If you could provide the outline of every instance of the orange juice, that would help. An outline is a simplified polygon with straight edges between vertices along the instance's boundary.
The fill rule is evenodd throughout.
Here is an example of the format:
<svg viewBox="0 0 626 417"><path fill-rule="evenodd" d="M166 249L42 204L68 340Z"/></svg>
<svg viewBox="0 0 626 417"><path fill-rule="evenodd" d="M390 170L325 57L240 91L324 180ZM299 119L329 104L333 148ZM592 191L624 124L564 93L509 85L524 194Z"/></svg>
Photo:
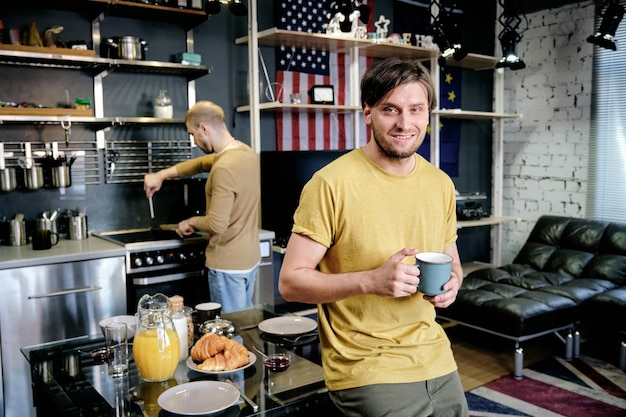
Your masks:
<svg viewBox="0 0 626 417"><path fill-rule="evenodd" d="M133 353L136 366L142 378L147 381L165 381L173 376L179 362L180 344L176 330L173 328L160 329L165 330L164 335L164 340L161 345L155 328L150 328L141 330L135 336L133 344Z"/></svg>

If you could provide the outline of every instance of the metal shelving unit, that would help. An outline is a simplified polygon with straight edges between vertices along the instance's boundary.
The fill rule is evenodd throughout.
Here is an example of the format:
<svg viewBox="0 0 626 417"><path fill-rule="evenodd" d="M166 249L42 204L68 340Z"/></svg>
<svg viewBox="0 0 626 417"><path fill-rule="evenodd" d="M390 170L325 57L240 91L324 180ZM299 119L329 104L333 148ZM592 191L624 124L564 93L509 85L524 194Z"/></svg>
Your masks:
<svg viewBox="0 0 626 417"><path fill-rule="evenodd" d="M248 45L250 84L251 95L249 105L238 107L237 111L250 111L251 136L258 141L252 144L255 150L260 151L260 127L259 115L261 111L317 111L322 110L328 112L339 111L352 113L354 122L361 108L358 96L359 85L358 74L358 57L364 55L369 57L382 58L393 56L412 56L430 63L430 68L438 68L437 58L439 54L438 50L416 47L411 45L382 42L366 39L358 39L290 31L274 28L259 31L257 19L257 0L250 0L249 13L248 35L236 39L235 44ZM256 86L258 82L258 62L257 51L260 46L278 47L285 46L322 50L351 54L353 64L351 69L352 93L348 106L325 106L319 109L312 105L289 105L275 102L271 103L260 103ZM494 120L493 156L492 215L484 219L459 222L459 228L487 226L493 226L491 242L492 263L498 264L500 260L501 223L520 220L503 216L501 207L503 166L502 157L502 144L503 136L502 123L504 119L521 117L521 115L502 113L503 90L502 70L496 70L495 66L499 59L491 56L470 53L461 61L449 60L447 65L475 71L494 70L494 99L493 112L487 112L457 109L437 109L431 113L431 126L439 126L440 118L451 118L473 120ZM440 138L438 129L431 129L431 162L439 167L439 154ZM439 88L439 71L432 71L431 75L437 88ZM355 138L360 133L355 121Z"/></svg>

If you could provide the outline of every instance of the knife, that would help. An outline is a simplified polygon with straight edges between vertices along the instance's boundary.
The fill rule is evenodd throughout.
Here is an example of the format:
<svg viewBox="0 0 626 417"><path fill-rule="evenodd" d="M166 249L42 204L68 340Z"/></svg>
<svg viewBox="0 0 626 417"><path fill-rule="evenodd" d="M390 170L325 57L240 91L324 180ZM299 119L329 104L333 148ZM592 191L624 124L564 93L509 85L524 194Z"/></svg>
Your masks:
<svg viewBox="0 0 626 417"><path fill-rule="evenodd" d="M257 404L253 401L231 380L227 378L225 382L231 385L237 389L240 393L241 396L250 407L252 408L253 412L257 412L259 408Z"/></svg>

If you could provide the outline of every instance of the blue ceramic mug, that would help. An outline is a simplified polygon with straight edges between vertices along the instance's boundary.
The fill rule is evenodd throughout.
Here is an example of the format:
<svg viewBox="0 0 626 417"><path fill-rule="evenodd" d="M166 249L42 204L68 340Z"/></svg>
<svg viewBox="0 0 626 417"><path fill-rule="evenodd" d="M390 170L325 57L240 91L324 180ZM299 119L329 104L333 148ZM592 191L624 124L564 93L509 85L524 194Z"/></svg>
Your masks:
<svg viewBox="0 0 626 417"><path fill-rule="evenodd" d="M443 253L431 252L422 252L415 255L416 259L416 266L420 268L420 282L418 286L419 291L427 295L432 296L444 293L443 286L450 278L451 274L452 257Z"/></svg>

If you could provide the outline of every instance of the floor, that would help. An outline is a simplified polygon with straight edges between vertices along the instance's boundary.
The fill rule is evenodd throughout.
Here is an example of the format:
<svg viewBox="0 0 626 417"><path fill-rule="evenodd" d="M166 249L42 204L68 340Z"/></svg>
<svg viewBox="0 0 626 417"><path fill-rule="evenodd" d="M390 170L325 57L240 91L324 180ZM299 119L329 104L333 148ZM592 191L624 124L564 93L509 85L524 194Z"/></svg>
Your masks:
<svg viewBox="0 0 626 417"><path fill-rule="evenodd" d="M511 374L514 370L514 352L515 342L487 334L483 332L456 325L449 327L444 326L450 339L464 390L467 391L485 384L502 376ZM543 359L554 356L565 357L565 343L555 335L551 334L521 343L524 350L524 368ZM591 332L581 330L582 338L580 348L580 354L603 360L618 367L620 339L616 337L596 337L586 340L583 336Z"/></svg>

